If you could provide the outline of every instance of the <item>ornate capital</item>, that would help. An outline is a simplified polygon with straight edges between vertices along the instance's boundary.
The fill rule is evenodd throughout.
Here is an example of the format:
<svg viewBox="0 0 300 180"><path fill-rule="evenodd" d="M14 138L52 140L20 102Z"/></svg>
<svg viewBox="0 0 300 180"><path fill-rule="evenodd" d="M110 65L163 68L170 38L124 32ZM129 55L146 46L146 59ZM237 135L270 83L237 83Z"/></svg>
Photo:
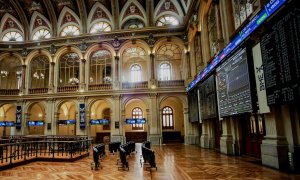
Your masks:
<svg viewBox="0 0 300 180"><path fill-rule="evenodd" d="M86 59L81 59L82 63L85 63L86 61Z"/></svg>

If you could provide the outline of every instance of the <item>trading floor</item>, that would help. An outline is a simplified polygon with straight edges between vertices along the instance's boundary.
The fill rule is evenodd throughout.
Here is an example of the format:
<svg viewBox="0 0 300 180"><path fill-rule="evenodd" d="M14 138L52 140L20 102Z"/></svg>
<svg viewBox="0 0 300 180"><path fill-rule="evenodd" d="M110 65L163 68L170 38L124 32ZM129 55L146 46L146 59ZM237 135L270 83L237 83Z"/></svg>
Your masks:
<svg viewBox="0 0 300 180"><path fill-rule="evenodd" d="M101 161L102 169L95 170L91 170L92 153L87 157L71 163L67 162L34 162L2 171L0 171L0 179L24 179L24 176L29 179L110 179L124 179L128 180L147 179L163 179L168 180L175 179L179 180L198 179L268 179L272 180L277 179L293 180L300 179L300 174L289 174L260 165L255 159L251 159L244 157L227 156L211 150L204 149L194 145L174 144L160 145L154 145L150 148L155 151L156 156L157 172L154 168L150 171L141 166L140 162L141 148L141 144L136 144L136 149L137 153L133 153L127 157L129 162L129 171L125 170L119 169L117 164L118 154L113 154L109 153L106 147L106 155Z"/></svg>

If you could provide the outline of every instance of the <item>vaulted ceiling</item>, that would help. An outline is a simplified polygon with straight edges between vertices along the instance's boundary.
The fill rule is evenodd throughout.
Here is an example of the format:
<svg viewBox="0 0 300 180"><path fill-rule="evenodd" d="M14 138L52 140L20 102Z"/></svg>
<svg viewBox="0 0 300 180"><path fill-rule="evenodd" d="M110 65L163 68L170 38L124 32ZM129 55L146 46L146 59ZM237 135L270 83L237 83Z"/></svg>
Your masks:
<svg viewBox="0 0 300 180"><path fill-rule="evenodd" d="M190 14L192 6L195 0L0 0L0 33L2 33L9 28L13 27L23 34L25 36L24 40L31 40L33 32L40 27L44 27L51 32L52 37L57 37L66 24L74 24L78 26L80 30L80 34L88 34L93 24L100 20L109 23L113 31L124 29L130 29L130 27L136 26L140 28L148 28L155 27L158 19L164 16L169 15L173 16L179 21L179 25L185 25L188 20L188 15Z"/></svg>

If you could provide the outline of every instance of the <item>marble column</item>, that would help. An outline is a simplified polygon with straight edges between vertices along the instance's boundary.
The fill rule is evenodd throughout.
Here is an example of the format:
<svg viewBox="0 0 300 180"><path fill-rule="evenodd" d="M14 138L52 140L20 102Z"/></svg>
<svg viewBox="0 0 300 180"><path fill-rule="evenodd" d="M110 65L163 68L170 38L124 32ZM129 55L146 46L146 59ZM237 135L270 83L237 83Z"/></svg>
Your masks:
<svg viewBox="0 0 300 180"><path fill-rule="evenodd" d="M221 137L220 140L220 152L224 154L226 154L233 155L234 153L233 144L233 140L231 126L231 118L233 117L224 117L224 119L222 121L223 132Z"/></svg>
<svg viewBox="0 0 300 180"><path fill-rule="evenodd" d="M115 56L114 58L115 62L115 68L114 66L115 74L114 85L114 89L118 90L120 88L119 73L119 56Z"/></svg>
<svg viewBox="0 0 300 180"><path fill-rule="evenodd" d="M26 65L22 65L22 72L21 79L22 77L21 82L21 88L20 89L23 94L24 94L26 89L25 90L26 86L25 88L26 73Z"/></svg>
<svg viewBox="0 0 300 180"><path fill-rule="evenodd" d="M49 73L49 83L48 92L50 93L54 93L54 70L55 62L50 62L50 66L49 71L50 75Z"/></svg>
<svg viewBox="0 0 300 180"><path fill-rule="evenodd" d="M190 56L190 52L188 51L186 52L186 56L187 70L187 78L189 79L193 78L191 76L191 71Z"/></svg>
<svg viewBox="0 0 300 180"><path fill-rule="evenodd" d="M55 121L54 113L55 103L55 99L51 98L47 99L46 103L47 103L46 107L45 118L45 129L44 134L47 135L53 135L52 132L53 127L54 129L53 125L53 121Z"/></svg>
<svg viewBox="0 0 300 180"><path fill-rule="evenodd" d="M122 116L123 112L121 110L121 100L122 96L120 95L114 95L110 98L112 98L113 105L112 109L112 113L111 130L111 141L113 142L120 141L118 142L123 142L124 138L123 133L124 125L123 121L125 121L121 118L125 118Z"/></svg>
<svg viewBox="0 0 300 180"><path fill-rule="evenodd" d="M149 134L149 139L152 144L161 144L162 140L161 127L160 118L158 117L159 107L158 102L158 98L157 93L151 93L148 95L149 101L149 112L150 110L149 116L147 120L150 127Z"/></svg>
<svg viewBox="0 0 300 180"><path fill-rule="evenodd" d="M200 138L200 146L203 148L209 148L209 142L208 129L209 127L208 122L207 120L203 120L202 125L202 134Z"/></svg>
<svg viewBox="0 0 300 180"><path fill-rule="evenodd" d="M262 140L261 148L261 152L262 164L273 168L280 169L286 169L289 167L288 164L288 144L287 140L285 136L285 130L284 126L285 124L281 107L276 107L272 106L274 107L270 107L271 111L271 113L267 114L265 114L265 120L266 134L263 141ZM288 112L284 112L284 114L286 113Z"/></svg>
<svg viewBox="0 0 300 180"><path fill-rule="evenodd" d="M80 76L80 82L79 91L83 92L84 90L85 92L85 69L86 59L81 59L81 64L80 62L81 66L80 64L81 71Z"/></svg>

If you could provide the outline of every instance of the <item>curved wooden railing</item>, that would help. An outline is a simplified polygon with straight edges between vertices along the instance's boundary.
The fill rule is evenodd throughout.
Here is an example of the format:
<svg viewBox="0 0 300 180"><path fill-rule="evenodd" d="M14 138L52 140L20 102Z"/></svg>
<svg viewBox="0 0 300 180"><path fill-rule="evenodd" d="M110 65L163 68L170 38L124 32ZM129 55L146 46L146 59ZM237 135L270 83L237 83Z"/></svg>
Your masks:
<svg viewBox="0 0 300 180"><path fill-rule="evenodd" d="M29 94L39 94L48 93L48 88L31 88L33 89L29 89Z"/></svg>
<svg viewBox="0 0 300 180"><path fill-rule="evenodd" d="M75 86L67 86L57 87L57 92L74 92L78 91L79 87L78 85L73 85Z"/></svg>
<svg viewBox="0 0 300 180"><path fill-rule="evenodd" d="M148 88L148 81L145 81L141 82L135 82L137 83L128 82L122 83L122 88L125 89L144 89Z"/></svg>
<svg viewBox="0 0 300 180"><path fill-rule="evenodd" d="M19 89L0 89L0 95L17 95L21 92L20 91Z"/></svg>
<svg viewBox="0 0 300 180"><path fill-rule="evenodd" d="M104 90L111 90L112 88L112 84L91 84L93 85L89 85L89 91Z"/></svg>
<svg viewBox="0 0 300 180"><path fill-rule="evenodd" d="M158 81L158 87L175 87L184 86L184 80L171 80L167 81Z"/></svg>

